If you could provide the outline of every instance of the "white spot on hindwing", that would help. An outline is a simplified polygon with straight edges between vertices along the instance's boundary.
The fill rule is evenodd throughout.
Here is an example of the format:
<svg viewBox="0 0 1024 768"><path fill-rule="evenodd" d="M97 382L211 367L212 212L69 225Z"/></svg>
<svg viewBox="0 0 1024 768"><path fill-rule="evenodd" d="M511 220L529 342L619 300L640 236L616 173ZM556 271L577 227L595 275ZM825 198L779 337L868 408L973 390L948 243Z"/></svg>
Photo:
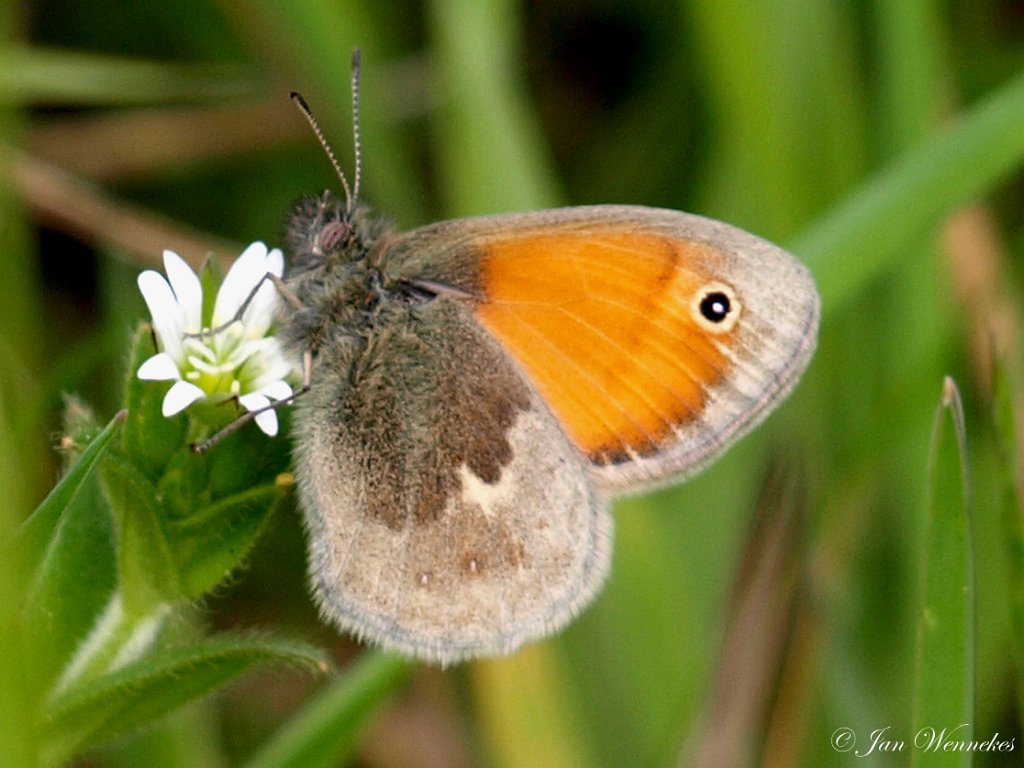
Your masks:
<svg viewBox="0 0 1024 768"><path fill-rule="evenodd" d="M464 463L460 468L460 474L462 498L463 504L468 507L478 507L484 515L489 517L496 513L499 507L510 503L516 491L517 483L511 468L515 465L515 457L508 466L504 467L497 482L493 484L488 483L480 478Z"/></svg>

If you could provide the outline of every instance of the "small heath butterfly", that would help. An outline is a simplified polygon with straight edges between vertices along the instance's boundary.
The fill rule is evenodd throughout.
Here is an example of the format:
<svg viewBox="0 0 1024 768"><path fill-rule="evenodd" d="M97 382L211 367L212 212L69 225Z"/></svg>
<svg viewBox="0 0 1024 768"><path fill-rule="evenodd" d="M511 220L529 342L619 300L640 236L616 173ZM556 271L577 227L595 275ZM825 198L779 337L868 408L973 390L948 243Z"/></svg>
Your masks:
<svg viewBox="0 0 1024 768"><path fill-rule="evenodd" d="M306 359L307 391L295 401L295 471L309 536L311 581L324 617L360 638L433 663L506 653L563 627L595 597L609 569L612 534L609 498L681 480L706 466L759 422L792 390L816 347L820 300L809 271L785 251L736 227L688 213L622 204L576 207L445 221L400 234L359 203L358 56L352 61L357 167L351 190L304 103L296 96L341 177L345 200L329 193L301 200L290 218L285 246L289 259L281 291L289 301L279 320L279 334L291 352Z"/></svg>

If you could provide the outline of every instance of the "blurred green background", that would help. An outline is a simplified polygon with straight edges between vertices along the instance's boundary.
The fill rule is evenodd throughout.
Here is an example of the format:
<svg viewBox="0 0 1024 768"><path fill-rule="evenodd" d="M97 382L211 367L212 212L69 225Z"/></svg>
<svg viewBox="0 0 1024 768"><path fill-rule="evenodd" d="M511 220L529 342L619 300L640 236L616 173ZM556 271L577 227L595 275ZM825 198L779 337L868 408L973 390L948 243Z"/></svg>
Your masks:
<svg viewBox="0 0 1024 768"><path fill-rule="evenodd" d="M1021 569L1019 459L999 453L1010 437L993 425L993 367L1007 376L1018 425L1024 182L1024 4L1010 0L863 0L500 1L186 0L40 0L0 3L0 534L8 535L58 478L62 393L78 392L106 419L118 408L130 334L146 313L133 278L170 246L197 265L210 249L227 258L252 239L277 244L288 207L302 194L338 187L329 164L287 94L299 89L311 104L345 168L351 168L349 61L353 47L362 47L363 198L406 228L453 216L599 202L625 202L683 209L726 220L793 249L815 272L825 302L819 352L797 393L761 430L688 485L618 503L614 571L605 593L561 636L506 659L441 672L422 668L386 691L353 759L370 766L906 765L914 749L862 759L831 745L837 728L852 728L862 749L875 728L910 743L915 732L914 691L929 661L914 662L928 515L928 452L944 374L956 377L965 402L976 567L973 736L1016 739L1012 754L977 753L976 765L1021 765ZM325 682L287 669L254 673L148 729L88 753L80 766L241 765ZM199 608L209 627L265 627L307 637L329 649L343 670L360 648L319 624L305 591L303 538L296 514L278 515L242 571ZM0 674L17 671L17 655L0 662Z"/></svg>

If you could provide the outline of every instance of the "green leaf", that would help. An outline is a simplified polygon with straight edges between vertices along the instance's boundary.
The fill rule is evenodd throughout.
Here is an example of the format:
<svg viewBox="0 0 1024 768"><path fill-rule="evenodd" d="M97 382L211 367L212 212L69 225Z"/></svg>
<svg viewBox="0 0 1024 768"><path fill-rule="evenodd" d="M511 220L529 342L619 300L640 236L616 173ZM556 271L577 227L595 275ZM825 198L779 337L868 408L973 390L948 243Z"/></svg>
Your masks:
<svg viewBox="0 0 1024 768"><path fill-rule="evenodd" d="M95 469L109 448L113 437L124 417L123 413L117 415L85 449L79 459L18 531L13 544L29 567L29 582L22 601L22 618L38 679L51 682L73 652L76 644L86 633L116 584L112 521L101 494Z"/></svg>
<svg viewBox="0 0 1024 768"><path fill-rule="evenodd" d="M252 421L197 458L207 463L209 491L212 500L221 499L272 481L280 474L288 471L290 464L290 441L283 436L287 434L290 415L290 406L277 409L281 435L271 438L262 433Z"/></svg>
<svg viewBox="0 0 1024 768"><path fill-rule="evenodd" d="M238 494L215 503L181 524L171 529L183 587L187 597L196 598L211 590L238 566L251 549L270 518L272 510L283 494L282 488L275 485L268 485Z"/></svg>
<svg viewBox="0 0 1024 768"><path fill-rule="evenodd" d="M15 545L21 549L24 557L32 559L32 554L24 555L26 551L37 554L41 558L50 557L61 536L60 525L64 524L62 517L80 492L106 451L117 429L125 420L127 413L121 410L88 445L80 457L20 528L15 536ZM45 563L40 563L39 568L45 568Z"/></svg>
<svg viewBox="0 0 1024 768"><path fill-rule="evenodd" d="M967 461L965 424L960 396L954 381L947 376L934 424L929 462L929 521L925 547L924 584L919 616L915 677L914 733L916 741L910 765L925 762L929 765L970 765L970 752L943 751L943 740L970 741L973 735L974 701L975 593L973 550L970 517L970 481Z"/></svg>
<svg viewBox="0 0 1024 768"><path fill-rule="evenodd" d="M174 453L185 446L187 422L183 417L168 418L162 415L162 402L170 383L140 380L135 373L144 360L156 353L152 331L148 324L142 324L134 335L127 376L125 403L129 416L126 422L122 444L125 453L138 468L153 482L157 481Z"/></svg>
<svg viewBox="0 0 1024 768"><path fill-rule="evenodd" d="M189 645L165 650L76 687L52 701L47 713L45 728L55 760L63 759L81 750L134 730L230 681L259 664L282 663L322 672L329 668L329 662L323 651L299 641L244 635L225 634Z"/></svg>
<svg viewBox="0 0 1024 768"><path fill-rule="evenodd" d="M210 461L208 456L194 453L187 446L183 446L172 454L156 483L157 490L160 496L164 510L171 521L186 519L195 513L197 509L208 504L210 499L209 478Z"/></svg>
<svg viewBox="0 0 1024 768"><path fill-rule="evenodd" d="M397 689L413 668L413 662L390 654L371 652L365 655L310 702L267 743L259 749L246 768L323 768L345 764L354 751L365 725L385 699Z"/></svg>
<svg viewBox="0 0 1024 768"><path fill-rule="evenodd" d="M166 529L167 515L154 485L131 465L119 460L106 462L101 469L104 490L115 517L118 537L117 547L119 582L127 614L146 615L157 605L177 599L183 595L178 569L174 560Z"/></svg>
<svg viewBox="0 0 1024 768"><path fill-rule="evenodd" d="M201 324L205 327L211 327L213 314L215 308L217 295L225 277L225 273L220 260L211 254L205 258L198 274L202 290L203 302L201 310Z"/></svg>
<svg viewBox="0 0 1024 768"><path fill-rule="evenodd" d="M77 643L74 652L63 666L60 677L53 689L51 696L61 694L89 680L95 679L148 653L159 636L171 611L170 604L161 604L148 614L126 613L121 591L113 590L103 610L97 613L87 634L71 637Z"/></svg>

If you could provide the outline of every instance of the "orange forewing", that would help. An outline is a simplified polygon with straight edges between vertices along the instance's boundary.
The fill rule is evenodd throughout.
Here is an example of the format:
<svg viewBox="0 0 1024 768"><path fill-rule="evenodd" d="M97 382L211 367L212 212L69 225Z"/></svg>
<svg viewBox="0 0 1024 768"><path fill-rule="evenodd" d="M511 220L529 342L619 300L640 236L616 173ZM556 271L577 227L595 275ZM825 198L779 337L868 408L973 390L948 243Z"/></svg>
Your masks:
<svg viewBox="0 0 1024 768"><path fill-rule="evenodd" d="M704 407L707 390L722 380L731 365L719 346L730 342L732 332L712 336L693 317L693 296L710 279L705 265L716 260L716 252L709 246L659 233L631 231L621 226L595 226L586 231L558 232L537 228L488 240L481 245L482 286L487 299L477 307L477 319L499 340L525 370L577 446L595 462L606 463L655 452L672 440L674 427L698 417Z"/></svg>

